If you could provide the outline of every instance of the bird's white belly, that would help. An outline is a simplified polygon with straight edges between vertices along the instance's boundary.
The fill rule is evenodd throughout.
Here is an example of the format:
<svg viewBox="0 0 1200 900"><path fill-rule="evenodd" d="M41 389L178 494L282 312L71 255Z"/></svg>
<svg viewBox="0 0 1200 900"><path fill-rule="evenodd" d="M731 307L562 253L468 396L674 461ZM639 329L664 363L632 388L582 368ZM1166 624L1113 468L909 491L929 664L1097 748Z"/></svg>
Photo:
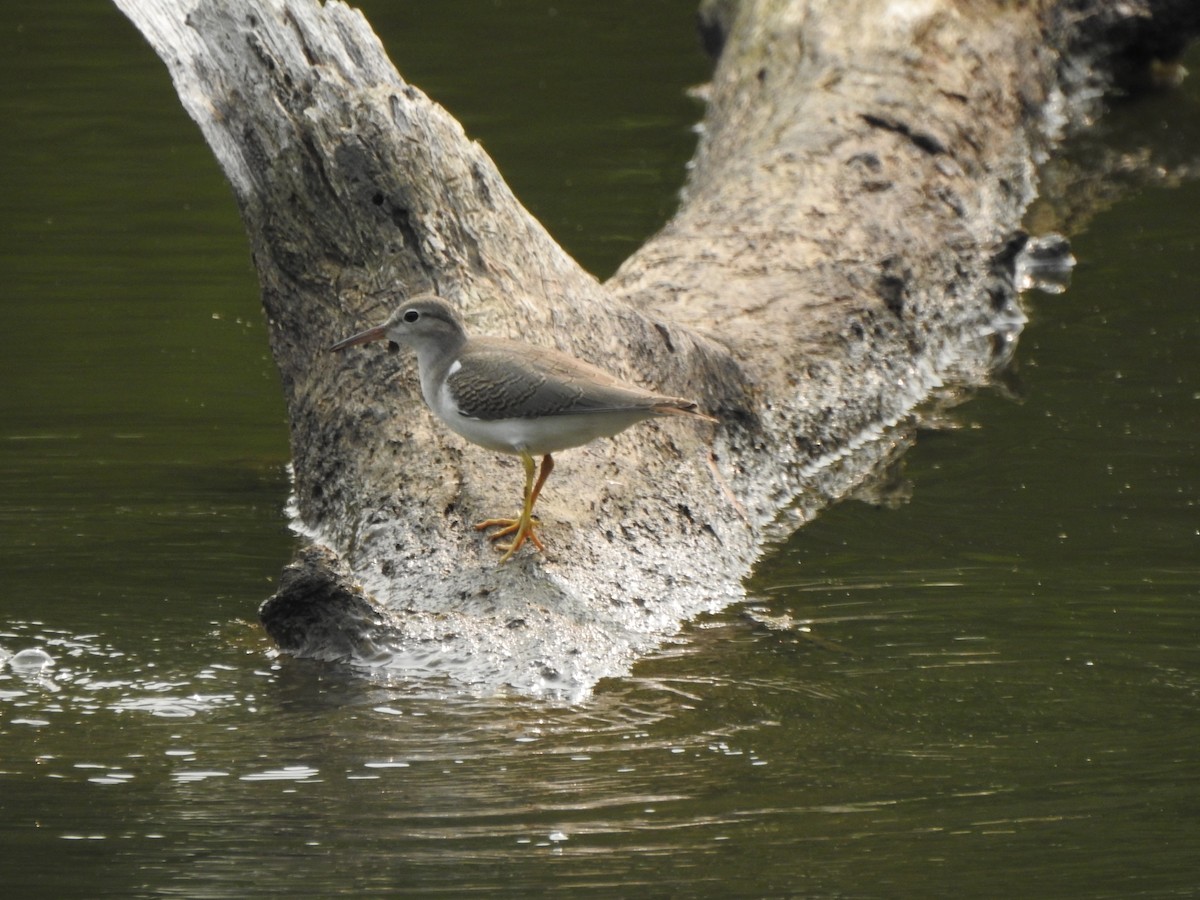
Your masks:
<svg viewBox="0 0 1200 900"><path fill-rule="evenodd" d="M461 415L451 401L435 411L450 428L471 442L498 452L518 454L524 451L534 455L541 455L583 445L599 438L613 435L653 414L646 411L621 411L558 415L539 417L484 420Z"/></svg>

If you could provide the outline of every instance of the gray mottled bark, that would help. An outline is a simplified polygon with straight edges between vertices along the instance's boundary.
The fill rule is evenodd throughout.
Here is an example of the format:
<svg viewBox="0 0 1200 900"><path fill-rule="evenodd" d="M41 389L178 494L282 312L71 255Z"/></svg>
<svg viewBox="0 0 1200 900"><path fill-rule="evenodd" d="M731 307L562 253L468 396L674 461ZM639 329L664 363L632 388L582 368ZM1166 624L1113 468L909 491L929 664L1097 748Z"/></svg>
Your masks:
<svg viewBox="0 0 1200 900"><path fill-rule="evenodd" d="M1035 191L1035 166L1106 73L1140 71L1151 53L1177 51L1197 16L1187 3L746 0L705 4L701 14L710 46L720 49L700 146L679 213L602 285L578 267L517 202L484 152L447 113L398 76L363 16L341 3L310 0L115 0L167 63L180 95L228 176L245 219L291 417L296 522L313 539L261 611L268 632L289 653L370 663L490 689L582 696L602 677L619 674L691 617L741 598L741 581L767 541L850 489L895 452L913 408L949 379L981 380L1019 319L1011 289L1016 230ZM714 428L673 421L650 424L563 456L540 505L548 554L523 554L503 568L470 523L515 508L521 481L519 467L450 435L422 408L411 359L381 353L327 354L332 341L383 318L400 297L430 288L462 305L473 332L517 336L558 347L664 392L696 398L723 423Z"/></svg>

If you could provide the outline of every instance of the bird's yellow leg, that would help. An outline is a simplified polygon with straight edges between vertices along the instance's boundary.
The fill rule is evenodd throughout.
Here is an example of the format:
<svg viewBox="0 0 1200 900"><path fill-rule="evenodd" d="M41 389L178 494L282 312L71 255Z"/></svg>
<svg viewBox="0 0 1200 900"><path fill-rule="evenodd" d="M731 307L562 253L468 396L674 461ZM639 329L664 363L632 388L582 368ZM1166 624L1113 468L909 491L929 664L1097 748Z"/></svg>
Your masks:
<svg viewBox="0 0 1200 900"><path fill-rule="evenodd" d="M513 534L513 539L510 543L498 545L505 553L500 563L507 561L528 538L539 550L544 552L544 547L534 530L537 521L532 514L533 507L554 465L552 457L547 453L544 457L535 483L534 476L535 464L532 456L526 452L522 452L521 456L526 475L523 508L518 519L499 518L489 519L475 525L475 530L484 530L497 526L500 530L490 536L491 541Z"/></svg>
<svg viewBox="0 0 1200 900"><path fill-rule="evenodd" d="M535 504L546 481L554 467L554 462L551 455L547 452L543 457L538 477L536 483L533 488L529 503L530 513Z"/></svg>

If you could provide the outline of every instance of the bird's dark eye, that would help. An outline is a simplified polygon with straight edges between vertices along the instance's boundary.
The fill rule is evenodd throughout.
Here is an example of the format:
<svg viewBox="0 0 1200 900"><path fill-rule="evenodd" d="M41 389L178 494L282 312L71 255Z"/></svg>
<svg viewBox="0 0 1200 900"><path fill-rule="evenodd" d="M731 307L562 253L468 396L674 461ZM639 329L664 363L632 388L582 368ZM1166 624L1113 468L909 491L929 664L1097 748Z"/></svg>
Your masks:
<svg viewBox="0 0 1200 900"><path fill-rule="evenodd" d="M418 320L421 314L415 309L410 309L404 313L403 320L408 323L412 323Z"/></svg>

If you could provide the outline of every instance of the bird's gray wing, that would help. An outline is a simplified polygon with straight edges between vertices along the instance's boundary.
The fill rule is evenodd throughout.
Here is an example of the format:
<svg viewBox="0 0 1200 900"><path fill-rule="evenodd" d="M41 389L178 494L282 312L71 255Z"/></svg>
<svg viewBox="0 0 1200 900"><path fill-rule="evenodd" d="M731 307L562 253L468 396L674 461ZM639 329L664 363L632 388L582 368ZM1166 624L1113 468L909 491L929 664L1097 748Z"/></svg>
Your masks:
<svg viewBox="0 0 1200 900"><path fill-rule="evenodd" d="M519 343L487 339L473 341L469 361L448 375L447 384L452 397L462 415L485 420L654 409L657 404L671 400L623 381L591 365L556 351Z"/></svg>

